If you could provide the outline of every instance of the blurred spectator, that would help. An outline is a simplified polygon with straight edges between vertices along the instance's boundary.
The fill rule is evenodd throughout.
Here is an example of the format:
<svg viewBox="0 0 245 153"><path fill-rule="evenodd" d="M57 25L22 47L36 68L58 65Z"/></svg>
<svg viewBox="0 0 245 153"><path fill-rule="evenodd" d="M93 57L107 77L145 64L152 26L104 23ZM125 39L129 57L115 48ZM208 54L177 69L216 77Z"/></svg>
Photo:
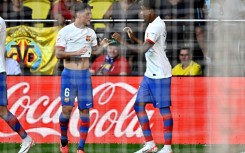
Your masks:
<svg viewBox="0 0 245 153"><path fill-rule="evenodd" d="M0 0L0 17L2 15L3 9L7 7L8 3L8 0Z"/></svg>
<svg viewBox="0 0 245 153"><path fill-rule="evenodd" d="M195 33L195 37L201 50L202 50L202 53L205 58L206 62L209 62L209 59L207 55L207 51L206 44L205 40L206 40L205 36L206 24L204 21L198 21L194 22ZM205 18L205 0L191 0L194 10L193 12L191 8L190 11L195 13L194 14L192 17L194 17L194 19L200 20L204 20ZM197 56L201 56L203 55L199 55Z"/></svg>
<svg viewBox="0 0 245 153"><path fill-rule="evenodd" d="M161 16L165 19L181 19L186 18L187 12L185 4L186 3L182 0L164 0L162 5L162 9L163 8L161 12Z"/></svg>
<svg viewBox="0 0 245 153"><path fill-rule="evenodd" d="M107 47L107 54L105 55L101 55L95 59L95 60L92 64L90 71L92 75L126 75L130 74L130 68L126 58L122 56L120 56L121 48L120 50L120 45L116 40L112 39L109 41L109 45Z"/></svg>
<svg viewBox="0 0 245 153"><path fill-rule="evenodd" d="M98 0L89 0L88 4L92 7L93 7L92 12L92 19L103 19L103 17L105 13L111 6L114 1L115 0L102 0L104 1ZM103 38L103 36L105 32L105 27L106 27L104 22L94 22L92 25L96 33L97 34L101 35Z"/></svg>
<svg viewBox="0 0 245 153"><path fill-rule="evenodd" d="M140 10L140 6L133 0L121 0L113 3L112 4L104 15L103 18L106 19L139 19ZM124 23L122 22L116 23L115 22L108 24L107 27L108 32L122 32L124 27L130 27L136 32L138 31L139 27L139 26L138 22L128 22Z"/></svg>
<svg viewBox="0 0 245 153"><path fill-rule="evenodd" d="M90 1L88 0L82 0L83 3L88 3Z"/></svg>
<svg viewBox="0 0 245 153"><path fill-rule="evenodd" d="M24 4L23 5L28 7L32 9L32 19L36 20L40 20L51 19L51 12L52 0L24 0ZM54 23L52 22L36 22L32 25L35 27L37 27L41 28L45 26L45 27L50 26L48 27L53 26Z"/></svg>
<svg viewBox="0 0 245 153"><path fill-rule="evenodd" d="M109 8L105 14L104 13L103 19L139 19L140 17L140 5L134 0L118 0L120 1L115 1ZM128 36L123 30L124 27L131 27L137 37L143 39L144 35L142 32L143 30L142 24L139 22L131 22L127 21L125 22L115 22L106 24L105 37L109 37L115 32L120 33L123 38L129 43L131 44L135 44L135 42L130 40ZM128 51L129 52L125 52L124 56L128 59L132 72L133 75L138 75L141 71L143 75L144 70L141 70L140 66L143 64L138 64L137 61L142 61L143 57L139 56L138 55L138 54L134 52ZM144 66L141 67L144 68Z"/></svg>
<svg viewBox="0 0 245 153"><path fill-rule="evenodd" d="M73 5L79 0L58 0L54 1L54 2L52 6L51 18L55 19L56 21L57 19L57 23L54 24L57 26L62 26L66 24L66 20L71 20L73 17L72 13L72 9Z"/></svg>
<svg viewBox="0 0 245 153"><path fill-rule="evenodd" d="M1 11L0 14L5 20L31 20L32 18L32 9L28 7L24 6L23 5L23 0L11 0L11 2L9 1L7 1L3 4L4 6ZM7 27L17 26L25 24L24 25L32 26L33 24L30 22L6 22Z"/></svg>
<svg viewBox="0 0 245 153"><path fill-rule="evenodd" d="M184 40L186 36L184 32L185 22L181 22L172 21L168 22L164 22L166 23L167 31L167 56L168 57L171 64L171 65L175 65L177 63L177 59L178 55L177 51L180 46L183 46ZM188 18L188 15L186 7L187 7L185 2L182 0L164 0L162 4L161 5L161 10L160 15L162 19L168 19L166 20L173 19L184 19Z"/></svg>
<svg viewBox="0 0 245 153"><path fill-rule="evenodd" d="M179 57L180 63L175 66L172 70L172 75L177 76L183 76L183 75L187 76L191 76L202 75L202 70L200 65L192 60L192 56L191 52L189 48L181 48L179 52Z"/></svg>
<svg viewBox="0 0 245 153"><path fill-rule="evenodd" d="M21 75L21 71L20 66L18 62L12 58L5 58L6 70L7 75Z"/></svg>
<svg viewBox="0 0 245 153"><path fill-rule="evenodd" d="M203 60L203 54L206 54L204 31L204 27L205 23L203 22L194 22L186 21L188 22L180 21L175 21L171 22L166 22L167 27L168 39L167 37L168 46L167 51L168 49L167 56L168 56L170 60L172 65L175 65L177 61L176 59L177 55L177 49L181 46L187 46L192 48L193 52L193 58L196 60ZM203 10L204 4L204 0L165 0L161 5L162 11L160 12L163 19L168 19L205 19L205 16Z"/></svg>

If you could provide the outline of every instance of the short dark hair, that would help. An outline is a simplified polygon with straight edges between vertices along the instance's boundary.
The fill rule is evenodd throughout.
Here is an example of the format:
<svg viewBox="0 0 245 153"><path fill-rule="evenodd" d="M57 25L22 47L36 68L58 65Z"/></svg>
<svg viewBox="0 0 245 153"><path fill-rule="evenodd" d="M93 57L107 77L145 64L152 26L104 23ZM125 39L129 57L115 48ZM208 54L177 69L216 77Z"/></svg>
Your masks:
<svg viewBox="0 0 245 153"><path fill-rule="evenodd" d="M159 8L161 1L162 0L141 0L140 3L141 5L149 9L156 10Z"/></svg>
<svg viewBox="0 0 245 153"><path fill-rule="evenodd" d="M181 50L188 50L188 54L191 55L192 55L192 51L190 47L183 47L179 49L178 54L180 55Z"/></svg>
<svg viewBox="0 0 245 153"><path fill-rule="evenodd" d="M75 14L80 11L83 11L87 9L92 9L92 7L86 3L80 2L76 2L73 7L73 11L74 13Z"/></svg>

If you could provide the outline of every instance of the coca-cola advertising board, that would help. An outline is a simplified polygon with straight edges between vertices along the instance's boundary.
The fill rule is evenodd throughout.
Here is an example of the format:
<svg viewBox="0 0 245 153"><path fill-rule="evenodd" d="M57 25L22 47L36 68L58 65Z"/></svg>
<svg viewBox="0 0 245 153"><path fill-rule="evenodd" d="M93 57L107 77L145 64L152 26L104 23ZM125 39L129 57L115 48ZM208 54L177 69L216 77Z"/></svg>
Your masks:
<svg viewBox="0 0 245 153"><path fill-rule="evenodd" d="M173 143L178 144L209 144L222 143L223 137L229 137L229 143L240 144L245 143L245 134L244 130L245 124L245 96L244 78L185 77L173 77L171 90L172 104L171 110L173 115L174 122L173 133ZM134 100L142 77L98 76L92 77L94 101L94 107L90 112L91 119L89 132L87 140L88 143L143 143L144 139L135 113L133 109ZM8 90L8 97L9 103L8 107L12 113L16 115L27 132L34 138L37 143L55 143L59 142L60 133L59 126L59 117L61 110L60 99L59 95L60 89L60 76L10 76L7 78ZM147 105L147 112L150 119L151 127L154 139L158 143L164 143L163 132L163 122L158 109L153 108L151 105ZM79 116L76 101L74 108L69 124L68 134L70 143L77 142L79 138L79 132L78 127ZM21 142L19 136L14 132L10 128L3 120L0 120L0 142Z"/></svg>

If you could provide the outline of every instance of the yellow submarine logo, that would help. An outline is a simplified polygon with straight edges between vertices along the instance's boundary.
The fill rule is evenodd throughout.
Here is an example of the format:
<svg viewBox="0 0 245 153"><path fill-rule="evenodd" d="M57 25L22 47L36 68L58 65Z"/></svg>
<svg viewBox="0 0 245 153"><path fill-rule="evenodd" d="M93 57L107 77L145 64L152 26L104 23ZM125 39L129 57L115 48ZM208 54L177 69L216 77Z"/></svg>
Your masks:
<svg viewBox="0 0 245 153"><path fill-rule="evenodd" d="M26 67L36 70L40 65L42 60L42 56L41 51L37 43L36 44L33 40L26 37L19 37L15 38L6 44L6 52L7 57L12 58L21 63Z"/></svg>

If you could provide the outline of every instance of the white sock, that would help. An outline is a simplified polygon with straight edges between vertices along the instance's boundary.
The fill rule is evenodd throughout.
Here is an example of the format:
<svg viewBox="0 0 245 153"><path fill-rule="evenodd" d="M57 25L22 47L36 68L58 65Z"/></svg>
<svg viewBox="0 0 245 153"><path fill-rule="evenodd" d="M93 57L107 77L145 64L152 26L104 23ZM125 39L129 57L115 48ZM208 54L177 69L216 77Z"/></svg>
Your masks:
<svg viewBox="0 0 245 153"><path fill-rule="evenodd" d="M31 138L28 134L22 141L28 142L31 141Z"/></svg>
<svg viewBox="0 0 245 153"><path fill-rule="evenodd" d="M153 142L155 141L154 140L146 142L146 145L152 146L156 143Z"/></svg>
<svg viewBox="0 0 245 153"><path fill-rule="evenodd" d="M164 149L165 148L169 150L173 150L171 148L171 145L164 145Z"/></svg>

